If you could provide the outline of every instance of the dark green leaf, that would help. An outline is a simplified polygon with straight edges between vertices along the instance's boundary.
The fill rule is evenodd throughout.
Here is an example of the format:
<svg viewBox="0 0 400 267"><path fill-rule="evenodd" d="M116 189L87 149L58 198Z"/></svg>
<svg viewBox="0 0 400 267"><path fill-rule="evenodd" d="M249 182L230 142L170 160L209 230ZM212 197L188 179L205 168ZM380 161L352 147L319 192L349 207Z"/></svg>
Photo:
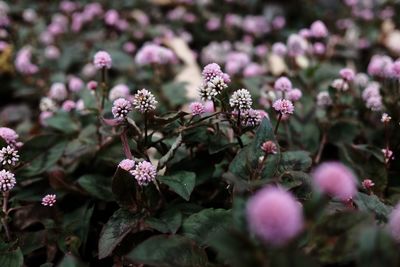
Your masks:
<svg viewBox="0 0 400 267"><path fill-rule="evenodd" d="M191 240L181 236L175 235L168 236L164 235L158 235L150 238L140 244L126 256L126 258L136 263L148 265L156 267L204 267L208 266L208 260L205 251L194 244Z"/></svg>
<svg viewBox="0 0 400 267"><path fill-rule="evenodd" d="M174 209L169 209L163 213L158 217L151 217L147 219L146 220L147 225L152 228L162 233L176 233L182 223L182 213L178 211L180 210Z"/></svg>
<svg viewBox="0 0 400 267"><path fill-rule="evenodd" d="M113 200L113 196L111 190L111 178L99 175L93 174L86 174L88 175L81 176L77 181L78 184L87 191L91 195L103 200L109 201Z"/></svg>
<svg viewBox="0 0 400 267"><path fill-rule="evenodd" d="M128 211L123 209L118 209L112 216L109 220L104 226L102 231L100 235L99 244L99 258L101 259L106 257L110 255L127 234L134 230L138 228L141 216L141 214L133 214Z"/></svg>
<svg viewBox="0 0 400 267"><path fill-rule="evenodd" d="M126 207L131 207L135 205L136 191L136 185L134 179L134 177L128 172L122 169L118 168L117 168L116 172L113 177L112 180L112 191L114 195L115 198L120 205Z"/></svg>
<svg viewBox="0 0 400 267"><path fill-rule="evenodd" d="M205 209L198 213L192 215L185 219L183 223L182 230L183 234L188 237L194 240L199 244L206 245L216 232L218 232L232 224L232 215L230 210L218 209Z"/></svg>
<svg viewBox="0 0 400 267"><path fill-rule="evenodd" d="M179 171L166 176L164 176L158 177L158 180L162 183L168 185L170 189L179 195L183 198L188 201L193 190L195 185L196 180L196 176L195 173L191 172L183 171Z"/></svg>

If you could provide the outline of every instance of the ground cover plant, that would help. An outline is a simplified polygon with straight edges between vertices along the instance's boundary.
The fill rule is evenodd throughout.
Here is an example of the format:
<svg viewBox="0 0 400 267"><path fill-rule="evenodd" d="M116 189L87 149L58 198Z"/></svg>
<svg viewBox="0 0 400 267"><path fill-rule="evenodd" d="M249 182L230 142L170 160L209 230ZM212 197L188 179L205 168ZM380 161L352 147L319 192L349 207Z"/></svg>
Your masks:
<svg viewBox="0 0 400 267"><path fill-rule="evenodd" d="M309 266L398 266L400 245L400 155L400 33L397 13L400 9L398 1L382 0L351 0L249 1L233 0L39 1L0 1L0 188L1 192L0 267L39 266L43 267L120 266L190 267Z"/></svg>

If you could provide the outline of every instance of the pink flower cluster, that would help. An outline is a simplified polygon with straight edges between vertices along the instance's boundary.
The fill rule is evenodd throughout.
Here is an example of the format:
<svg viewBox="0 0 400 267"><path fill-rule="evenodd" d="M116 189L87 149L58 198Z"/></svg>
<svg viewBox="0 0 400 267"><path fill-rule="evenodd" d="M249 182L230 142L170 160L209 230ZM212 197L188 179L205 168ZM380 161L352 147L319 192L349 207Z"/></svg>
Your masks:
<svg viewBox="0 0 400 267"><path fill-rule="evenodd" d="M139 65L149 65L156 64L160 65L169 64L173 64L177 63L177 59L173 51L167 48L154 43L148 43L144 45L144 46L140 48L135 57L135 62Z"/></svg>
<svg viewBox="0 0 400 267"><path fill-rule="evenodd" d="M337 162L327 162L321 164L314 170L312 175L313 179L313 184L316 190L329 195L329 196L337 198L343 201L346 201L354 197L357 192L357 180L353 172L347 167L341 163Z"/></svg>
<svg viewBox="0 0 400 267"><path fill-rule="evenodd" d="M246 211L247 211L247 219L250 230L265 243L277 246L285 244L299 234L303 228L304 224L303 214L301 204L296 200L292 194L280 188L272 187L267 187L260 190L248 200Z"/></svg>

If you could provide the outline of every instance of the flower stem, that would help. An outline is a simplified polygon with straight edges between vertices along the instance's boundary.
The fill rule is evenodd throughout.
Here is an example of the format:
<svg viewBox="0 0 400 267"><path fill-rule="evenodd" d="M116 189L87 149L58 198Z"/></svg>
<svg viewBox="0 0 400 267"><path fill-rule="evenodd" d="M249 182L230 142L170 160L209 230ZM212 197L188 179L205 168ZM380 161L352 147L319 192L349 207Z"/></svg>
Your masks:
<svg viewBox="0 0 400 267"><path fill-rule="evenodd" d="M277 123L275 127L274 133L276 136L278 129L279 125L283 115L284 114L280 113L278 119Z"/></svg>
<svg viewBox="0 0 400 267"><path fill-rule="evenodd" d="M132 159L132 153L131 153L127 137L126 131L123 131L120 136L123 147L124 153L126 158L128 159Z"/></svg>
<svg viewBox="0 0 400 267"><path fill-rule="evenodd" d="M102 68L101 71L101 81L102 93L101 108L101 112L103 109L105 104L106 94L107 93L106 91L107 87L106 82L106 68Z"/></svg>
<svg viewBox="0 0 400 267"><path fill-rule="evenodd" d="M146 148L147 142L148 134L147 115L147 111L145 111L144 114L144 134L145 132L144 141L144 145Z"/></svg>
<svg viewBox="0 0 400 267"><path fill-rule="evenodd" d="M8 225L8 206L9 192L4 192L3 195L3 203L2 210L4 214L4 216L2 219L2 223L5 230L5 234L6 234L7 241L9 241L11 240L11 236L10 231Z"/></svg>

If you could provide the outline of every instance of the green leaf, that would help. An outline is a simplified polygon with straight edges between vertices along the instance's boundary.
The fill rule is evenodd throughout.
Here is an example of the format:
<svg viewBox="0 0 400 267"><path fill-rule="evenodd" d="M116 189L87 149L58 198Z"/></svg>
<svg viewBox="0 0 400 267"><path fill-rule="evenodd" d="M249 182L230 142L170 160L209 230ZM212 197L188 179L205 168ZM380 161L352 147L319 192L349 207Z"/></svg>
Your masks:
<svg viewBox="0 0 400 267"><path fill-rule="evenodd" d="M136 229L138 229L140 222L141 214L133 214L128 211L123 209L118 209L112 216L104 226L100 235L99 244L99 259L102 259L110 255L127 234Z"/></svg>
<svg viewBox="0 0 400 267"><path fill-rule="evenodd" d="M24 144L20 150L21 160L23 162L27 162L31 161L51 148L51 147L64 140L64 137L60 135L52 134L48 134L44 135L38 135L34 137L26 142Z"/></svg>
<svg viewBox="0 0 400 267"><path fill-rule="evenodd" d="M172 82L166 84L161 88L163 95L167 98L170 103L170 104L175 106L184 104L187 102L186 95L186 87L184 83L178 83Z"/></svg>
<svg viewBox="0 0 400 267"><path fill-rule="evenodd" d="M44 172L54 166L57 162L62 156L68 141L63 140L53 146L48 150L40 149L41 153L32 160L26 167L22 168L19 174L26 177L34 176Z"/></svg>
<svg viewBox="0 0 400 267"><path fill-rule="evenodd" d="M165 176L158 177L158 180L162 183L166 184L173 191L179 195L183 198L188 201L193 190L195 185L196 180L196 176L195 173L191 172L183 171L179 171L172 174Z"/></svg>
<svg viewBox="0 0 400 267"><path fill-rule="evenodd" d="M362 193L358 193L354 200L359 210L363 211L372 212L375 214L377 219L381 220L386 222L390 213L392 209L392 207L388 206L381 202L379 198L377 196L373 195L369 195Z"/></svg>
<svg viewBox="0 0 400 267"><path fill-rule="evenodd" d="M182 231L184 235L196 241L198 244L205 245L209 243L209 239L212 238L215 233L220 231L228 227L232 224L232 215L230 210L218 209L205 209L197 213L190 216L183 222Z"/></svg>
<svg viewBox="0 0 400 267"><path fill-rule="evenodd" d="M126 258L136 263L159 267L204 267L208 266L208 260L205 251L194 244L191 240L181 236L175 235L168 236L164 235L157 236L154 236L146 240L140 244L126 256Z"/></svg>
<svg viewBox="0 0 400 267"><path fill-rule="evenodd" d="M357 254L358 266L376 267L387 266L398 266L399 263L398 248L389 235L384 229L380 229L375 227L367 227L358 237L358 245Z"/></svg>
<svg viewBox="0 0 400 267"><path fill-rule="evenodd" d="M258 253L256 246L250 241L248 237L240 232L229 229L225 229L219 232L216 232L212 239L210 239L210 244L213 249L217 252L219 258L226 266L239 267L247 267L264 266L265 259L261 258L263 254Z"/></svg>
<svg viewBox="0 0 400 267"><path fill-rule="evenodd" d="M23 266L23 255L19 247L18 248L9 250L2 250L0 253L0 266L9 267L19 267Z"/></svg>
<svg viewBox="0 0 400 267"><path fill-rule="evenodd" d="M109 201L113 200L113 195L111 191L111 178L100 175L94 174L88 174L80 177L77 181L77 183L91 195L99 199L106 200L104 201Z"/></svg>
<svg viewBox="0 0 400 267"><path fill-rule="evenodd" d="M272 127L268 119L264 118L260 126L258 128L254 140L237 154L229 166L229 171L241 178L247 180L258 166L260 156L265 155L261 149L261 145L266 141L270 140L276 143L275 135L274 135ZM270 179L275 174L279 161L280 153L278 150L278 153L274 155L268 155L262 174L262 179Z"/></svg>
<svg viewBox="0 0 400 267"><path fill-rule="evenodd" d="M128 172L118 167L112 179L112 191L116 200L121 206L126 207L131 207L135 205L136 191L136 185L133 176Z"/></svg>
<svg viewBox="0 0 400 267"><path fill-rule="evenodd" d="M180 210L174 209L169 209L163 213L158 217L151 217L147 219L145 221L149 227L153 228L162 233L176 233L182 223L182 213L178 211Z"/></svg>
<svg viewBox="0 0 400 267"><path fill-rule="evenodd" d="M328 139L333 143L341 142L342 143L352 143L355 137L359 134L361 130L359 122L354 120L339 120L334 123L329 130L328 135Z"/></svg>
<svg viewBox="0 0 400 267"><path fill-rule="evenodd" d="M71 114L66 112L59 112L54 115L46 120L46 122L48 126L67 134L73 133L79 130L79 126L77 122L76 121L72 119Z"/></svg>
<svg viewBox="0 0 400 267"><path fill-rule="evenodd" d="M311 167L312 161L309 152L305 151L289 151L281 154L282 156L281 161L280 159L279 170L280 172L291 171L306 171Z"/></svg>

